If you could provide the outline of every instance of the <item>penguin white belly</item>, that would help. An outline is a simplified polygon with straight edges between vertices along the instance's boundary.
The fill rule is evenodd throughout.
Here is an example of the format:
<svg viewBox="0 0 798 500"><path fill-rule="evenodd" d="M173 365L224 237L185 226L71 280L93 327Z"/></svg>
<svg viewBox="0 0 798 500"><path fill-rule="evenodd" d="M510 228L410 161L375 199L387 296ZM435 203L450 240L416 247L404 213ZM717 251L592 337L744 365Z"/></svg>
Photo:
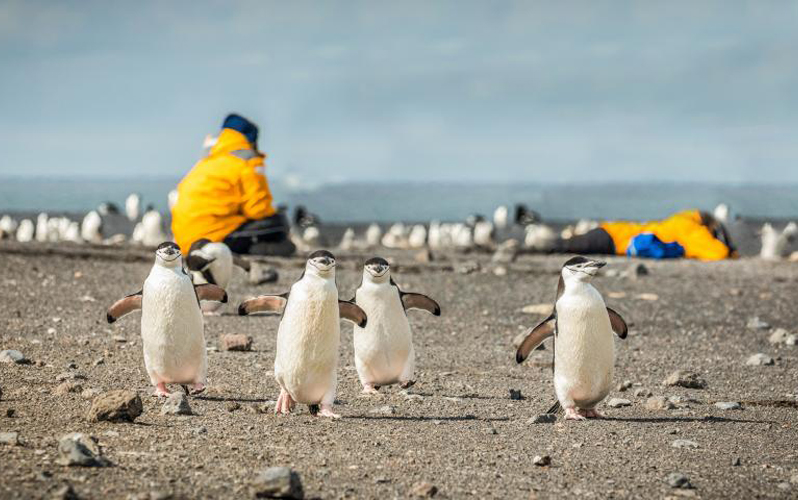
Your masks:
<svg viewBox="0 0 798 500"><path fill-rule="evenodd" d="M557 302L557 335L555 345L555 390L560 403L566 408L575 406L580 408L591 409L608 395L612 382L614 362L614 345L613 334L605 304L600 294L592 286L588 285L575 293L566 292Z"/></svg>
<svg viewBox="0 0 798 500"><path fill-rule="evenodd" d="M412 335L409 323L396 288L390 285L377 286L365 283L356 293L356 302L366 313L368 320L366 328L354 327L354 343L356 367L362 384L385 385L399 382L406 366L412 349Z"/></svg>
<svg viewBox="0 0 798 500"><path fill-rule="evenodd" d="M141 327L145 365L153 383L206 383L206 357L203 319L192 284L187 277L183 277L171 270L155 267L146 280L143 289Z"/></svg>
<svg viewBox="0 0 798 500"><path fill-rule="evenodd" d="M319 404L324 397L335 390L340 339L338 296L334 282L320 282L304 278L293 286L278 331L275 364L275 377L281 387L289 393L294 401L304 404Z"/></svg>

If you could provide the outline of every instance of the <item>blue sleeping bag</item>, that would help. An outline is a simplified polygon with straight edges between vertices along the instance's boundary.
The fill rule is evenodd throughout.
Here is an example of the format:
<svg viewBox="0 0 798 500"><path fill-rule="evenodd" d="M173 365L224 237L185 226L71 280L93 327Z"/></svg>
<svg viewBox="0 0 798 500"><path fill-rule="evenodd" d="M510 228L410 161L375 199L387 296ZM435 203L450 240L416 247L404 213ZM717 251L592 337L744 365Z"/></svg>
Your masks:
<svg viewBox="0 0 798 500"><path fill-rule="evenodd" d="M678 242L667 243L663 242L652 233L643 233L633 238L627 248L626 252L627 256L633 256L658 259L677 258L683 257L685 253L684 249Z"/></svg>

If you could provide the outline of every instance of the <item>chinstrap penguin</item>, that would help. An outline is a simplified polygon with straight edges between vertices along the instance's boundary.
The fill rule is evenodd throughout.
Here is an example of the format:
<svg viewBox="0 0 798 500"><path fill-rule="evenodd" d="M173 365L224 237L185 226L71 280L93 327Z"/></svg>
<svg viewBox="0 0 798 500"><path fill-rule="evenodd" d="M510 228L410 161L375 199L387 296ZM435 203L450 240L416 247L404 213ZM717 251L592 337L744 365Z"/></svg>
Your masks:
<svg viewBox="0 0 798 500"><path fill-rule="evenodd" d="M380 386L399 383L402 388L408 388L414 384L415 356L410 325L405 310L413 308L424 309L436 316L440 316L441 312L440 306L432 299L424 295L404 292L396 285L391 276L389 263L384 258L376 257L365 262L361 286L356 291L354 302L364 310L369 319L368 323L365 327L355 326L353 334L356 369L363 388L363 392L367 394L376 393Z"/></svg>
<svg viewBox="0 0 798 500"><path fill-rule="evenodd" d="M239 305L239 315L246 315L261 311L282 312L282 318L278 329L274 373L281 390L275 410L276 414L289 414L295 403L309 404L311 414L339 418L333 411L337 382L337 368L340 340L340 319L346 319L362 327L367 325L366 313L354 303L339 300L335 277L335 257L327 250L318 250L309 256L302 277L292 285L289 292L281 295L265 295L245 301Z"/></svg>
<svg viewBox="0 0 798 500"><path fill-rule="evenodd" d="M546 338L553 336L554 363L554 385L558 402L548 411L555 414L561 406L565 411L565 418L579 420L601 416L594 408L608 395L612 383L614 364L614 352L613 331L622 339L627 337L628 328L623 318L613 310L607 307L600 293L590 283L593 277L606 263L578 256L569 260L562 266L553 313L530 331L517 350L516 361L521 364Z"/></svg>
<svg viewBox="0 0 798 500"><path fill-rule="evenodd" d="M227 293L221 288L213 284L194 285L183 267L181 252L174 242L165 242L157 247L155 262L141 290L114 303L107 311L107 321L111 323L134 310L141 309L141 329L145 366L157 396L170 396L165 384L181 384L185 392L189 392L187 385L191 383L194 394L203 391L206 383L207 367L203 320L199 301L207 300L227 302Z"/></svg>

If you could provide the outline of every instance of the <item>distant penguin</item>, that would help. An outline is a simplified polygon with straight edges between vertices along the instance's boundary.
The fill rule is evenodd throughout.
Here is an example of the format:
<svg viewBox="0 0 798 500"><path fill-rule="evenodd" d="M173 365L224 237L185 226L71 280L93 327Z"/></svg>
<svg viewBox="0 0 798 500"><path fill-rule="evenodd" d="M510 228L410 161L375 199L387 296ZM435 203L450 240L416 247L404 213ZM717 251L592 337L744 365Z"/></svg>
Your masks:
<svg viewBox="0 0 798 500"><path fill-rule="evenodd" d="M381 242L384 247L392 249L406 249L409 245L407 236L409 235L405 225L399 222L392 225L384 235L382 238Z"/></svg>
<svg viewBox="0 0 798 500"><path fill-rule="evenodd" d="M61 218L51 218L47 220L46 233L46 241L53 243L61 241L61 233L60 229L61 225Z"/></svg>
<svg viewBox="0 0 798 500"><path fill-rule="evenodd" d="M293 223L296 226L304 228L321 224L320 218L316 215L309 212L303 205L298 205L294 211Z"/></svg>
<svg viewBox="0 0 798 500"><path fill-rule="evenodd" d="M480 221L475 224L473 231L473 239L475 244L479 247L485 249L492 249L495 245L494 236L495 232L495 228L493 223L486 221Z"/></svg>
<svg viewBox="0 0 798 500"><path fill-rule="evenodd" d="M27 243L33 241L35 232L35 227L33 222L28 219L23 219L20 223L17 229L16 234L16 239L18 242Z"/></svg>
<svg viewBox="0 0 798 500"><path fill-rule="evenodd" d="M577 223L574 229L574 235L583 235L594 229L600 227L598 222L586 219L580 219Z"/></svg>
<svg viewBox="0 0 798 500"><path fill-rule="evenodd" d="M355 232L353 228L350 227L345 230L340 243L339 248L344 251L350 251L355 248Z"/></svg>
<svg viewBox="0 0 798 500"><path fill-rule="evenodd" d="M727 224L731 222L731 210L729 206L725 203L720 203L714 208L713 215L716 220L724 224Z"/></svg>
<svg viewBox="0 0 798 500"><path fill-rule="evenodd" d="M160 213L154 210L149 210L143 215L141 222L141 229L142 233L141 237L141 241L143 245L152 247L158 245L160 241L164 241L167 237L163 229L162 217Z"/></svg>
<svg viewBox="0 0 798 500"><path fill-rule="evenodd" d="M548 318L530 331L517 350L516 361L520 364L548 337L554 337L554 385L558 401L548 412L555 413L561 407L565 409L565 418L579 420L601 416L595 408L607 395L611 389L615 358L613 332L623 339L627 337L628 327L622 317L613 310L607 307L601 295L590 282L598 271L605 263L579 256L566 261L561 270L553 312Z"/></svg>
<svg viewBox="0 0 798 500"><path fill-rule="evenodd" d="M40 213L37 218L35 236L36 241L40 242L44 242L48 241L48 222L49 218L46 213Z"/></svg>
<svg viewBox="0 0 798 500"><path fill-rule="evenodd" d="M234 264L246 271L250 270L249 262L238 256L233 254L227 245L222 242L212 242L207 239L202 239L193 243L190 248L186 260L187 267L193 275L192 283L199 284L207 283L216 285L224 289L228 288L232 277ZM208 313L213 313L221 307L221 302L207 302L202 304L202 311Z"/></svg>
<svg viewBox="0 0 798 500"><path fill-rule="evenodd" d="M355 295L355 303L363 309L368 317L368 323L363 327L355 326L353 334L354 341L355 363L364 393L376 393L380 386L399 383L402 388L406 388L414 384L415 354L412 339L412 334L406 311L411 308L424 309L436 316L440 316L440 306L433 300L425 295L403 292L392 279L388 262L384 258L376 257L365 262L362 278L362 282Z"/></svg>
<svg viewBox="0 0 798 500"><path fill-rule="evenodd" d="M302 238L305 244L310 248L317 248L322 245L322 236L320 231L318 227L314 226L309 226L304 229L302 234Z"/></svg>
<svg viewBox="0 0 798 500"><path fill-rule="evenodd" d="M441 225L439 221L435 220L430 222L428 233L427 242L429 248L433 250L437 250L442 248L441 241Z"/></svg>
<svg viewBox="0 0 798 500"><path fill-rule="evenodd" d="M18 225L16 221L8 215L4 215L0 220L0 239L9 238L14 237L18 227Z"/></svg>
<svg viewBox="0 0 798 500"><path fill-rule="evenodd" d="M207 379L207 366L203 319L199 301L210 300L226 303L228 294L221 288L212 284L194 285L183 267L181 252L175 243L165 242L158 246L154 265L144 283L142 290L117 301L108 310L106 320L110 323L135 310L142 309L141 328L145 366L151 382L155 388L155 396L170 396L165 384L181 384L185 392L189 393L188 384L192 385L193 393L203 392Z"/></svg>
<svg viewBox="0 0 798 500"><path fill-rule="evenodd" d="M177 202L178 198L178 191L176 190L171 190L168 194L167 199L168 207L170 211L173 209Z"/></svg>
<svg viewBox="0 0 798 500"><path fill-rule="evenodd" d="M375 223L369 225L366 231L365 237L366 239L366 243L369 248L374 248L380 245L382 237L382 231L379 225Z"/></svg>
<svg viewBox="0 0 798 500"><path fill-rule="evenodd" d="M515 211L514 222L519 225L524 226L537 223L541 221L540 214L534 211L529 209L523 204L515 204Z"/></svg>
<svg viewBox="0 0 798 500"><path fill-rule="evenodd" d="M464 251L472 249L474 245L473 234L472 228L465 224L457 223L452 225L451 237L452 243L457 250Z"/></svg>
<svg viewBox="0 0 798 500"><path fill-rule="evenodd" d="M267 311L283 313L278 330L274 374L281 390L274 413L289 414L295 403L308 404L312 414L319 414L326 417L340 417L333 412L337 381L337 368L340 340L340 318L347 319L362 327L367 325L366 313L354 303L339 300L335 277L335 257L327 250L319 250L309 255L303 275L293 284L289 292L282 295L266 295L245 301L239 307L239 315L246 315L256 312Z"/></svg>
<svg viewBox="0 0 798 500"><path fill-rule="evenodd" d="M103 202L98 205L96 210L99 215L104 216L119 214L119 208L114 203L110 202Z"/></svg>
<svg viewBox="0 0 798 500"><path fill-rule="evenodd" d="M529 248L539 251L546 251L550 250L557 237L556 233L548 226L544 224L530 224L525 227L525 236L524 245Z"/></svg>
<svg viewBox="0 0 798 500"><path fill-rule="evenodd" d="M507 206L498 206L494 212L493 220L495 227L500 230L506 229L508 226L509 211Z"/></svg>
<svg viewBox="0 0 798 500"><path fill-rule="evenodd" d="M92 243L102 243L102 217L95 211L91 211L85 215L82 221L80 230L82 239L87 242Z"/></svg>
<svg viewBox="0 0 798 500"><path fill-rule="evenodd" d="M485 221L485 217L483 215L479 214L471 214L473 215L469 215L466 219L466 225L471 228L475 227L477 223Z"/></svg>
<svg viewBox="0 0 798 500"><path fill-rule="evenodd" d="M75 243L83 243L83 239L81 237L81 232L80 225L76 222L70 222L65 231L62 240Z"/></svg>
<svg viewBox="0 0 798 500"><path fill-rule="evenodd" d="M408 239L408 244L409 248L417 249L422 248L426 245L427 239L427 231L426 226L419 224L413 226L409 234Z"/></svg>
<svg viewBox="0 0 798 500"><path fill-rule="evenodd" d="M760 258L766 260L778 260L787 256L787 251L788 245L794 238L798 230L798 226L792 221L781 231L776 230L770 223L765 223L761 230L761 243Z"/></svg>
<svg viewBox="0 0 798 500"><path fill-rule="evenodd" d="M125 202L125 211L127 218L131 221L135 222L139 218L141 210L141 196L136 193L131 193L127 198Z"/></svg>

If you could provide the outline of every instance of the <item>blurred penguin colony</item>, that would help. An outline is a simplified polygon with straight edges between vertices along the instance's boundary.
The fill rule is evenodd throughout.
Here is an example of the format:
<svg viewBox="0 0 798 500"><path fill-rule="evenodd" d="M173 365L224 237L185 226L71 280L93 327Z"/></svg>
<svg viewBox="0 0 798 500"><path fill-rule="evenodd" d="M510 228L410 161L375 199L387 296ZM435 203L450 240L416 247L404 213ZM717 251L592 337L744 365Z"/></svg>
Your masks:
<svg viewBox="0 0 798 500"><path fill-rule="evenodd" d="M0 238L28 242L68 242L78 244L114 245L131 244L154 248L163 241L174 240L186 255L193 244L201 240L226 244L234 254L286 256L335 246L319 217L302 206L295 207L289 221L286 206L275 205L266 174L265 155L258 148L258 126L240 115L230 114L224 120L218 136L207 136L203 145L204 155L168 195L168 205L171 212L171 227L167 229L163 216L136 193L129 194L122 209L112 201L104 202L78 220L65 216L51 217L42 212L36 219L16 220L9 215L0 216ZM710 261L737 257L738 253L726 226L735 219L728 205L720 203L712 213L686 209L662 220L642 222L581 220L566 226L545 223L539 213L522 204L496 207L491 219L477 213L459 222L430 221L425 223L383 225L372 223L358 232L352 226L345 230L337 246L344 251L367 250L382 247L392 249L427 249L431 251L492 251L496 260L511 259L521 253L561 253L623 255L653 258L691 258ZM769 260L798 257L789 250L798 230L794 221L779 230L767 222L758 230L761 240L760 257ZM132 231L113 231L107 222L126 218L133 227Z"/></svg>

